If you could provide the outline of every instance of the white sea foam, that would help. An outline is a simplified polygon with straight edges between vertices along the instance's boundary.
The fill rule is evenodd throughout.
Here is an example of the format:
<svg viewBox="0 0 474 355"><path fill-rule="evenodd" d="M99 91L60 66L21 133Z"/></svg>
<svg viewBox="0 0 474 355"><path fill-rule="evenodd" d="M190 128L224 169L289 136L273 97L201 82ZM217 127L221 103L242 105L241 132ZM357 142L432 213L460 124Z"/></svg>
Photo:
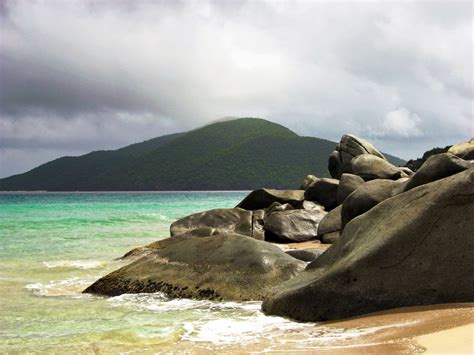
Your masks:
<svg viewBox="0 0 474 355"><path fill-rule="evenodd" d="M182 337L183 340L194 342L206 342L219 345L226 345L256 342L263 338L279 338L288 332L314 328L314 323L301 323L293 322L283 318L278 317L266 316L258 310L251 315L207 320L206 319L185 324L186 333Z"/></svg>
<svg viewBox="0 0 474 355"><path fill-rule="evenodd" d="M174 222L176 219L171 218L163 214L154 212L152 213L147 213L146 216L156 218L162 221L170 222Z"/></svg>
<svg viewBox="0 0 474 355"><path fill-rule="evenodd" d="M149 329L140 333L140 337L149 338L164 336L178 332L181 340L186 342L199 343L202 347L211 349L250 345L263 342L269 343L264 351L276 351L285 349L289 346L293 349L312 350L344 348L348 346L354 346L358 338L363 337L384 329L405 326L410 323L391 324L369 327L346 328L330 327L313 323L300 323L276 316L267 316L261 312L261 302L217 302L205 300L179 299L172 299L161 293L144 293L140 294L126 294L110 298L106 301L113 307L123 307L138 311L152 312L161 314L170 312L175 319L175 324L164 329L150 331ZM72 277L64 280L52 281L45 284L39 283L26 285L25 288L40 296L94 297L80 294L83 289L94 281L94 277L86 278Z"/></svg>
<svg viewBox="0 0 474 355"><path fill-rule="evenodd" d="M35 283L26 285L24 288L30 291L34 294L38 296L48 296L52 297L59 296L76 296L74 297L82 296L81 293L82 290L93 282L95 278L88 278L73 277L63 280L51 281L47 283Z"/></svg>
<svg viewBox="0 0 474 355"><path fill-rule="evenodd" d="M194 342L228 345L242 343L249 343L257 341L263 337L268 337L273 333L277 332L281 335L286 332L296 331L306 328L313 328L315 324L293 322L283 318L266 316L260 310L262 302L217 302L205 300L179 299L171 299L162 293L144 294L126 294L108 299L109 303L115 307L128 307L134 309L163 313L168 312L179 312L194 311L199 313L198 318L193 320L183 318L182 328L186 331L182 336L182 340Z"/></svg>
<svg viewBox="0 0 474 355"><path fill-rule="evenodd" d="M48 268L66 268L87 269L94 269L103 267L109 263L105 261L89 260L57 260L55 261L46 261L42 264Z"/></svg>
<svg viewBox="0 0 474 355"><path fill-rule="evenodd" d="M108 301L111 305L116 307L123 306L137 309L160 312L174 311L197 310L222 311L226 310L253 311L258 311L260 308L261 302L216 302L204 300L196 300L183 298L181 299L175 299L167 297L164 293L156 293L125 294L118 296L109 298Z"/></svg>
<svg viewBox="0 0 474 355"><path fill-rule="evenodd" d="M195 317L191 316L181 317L176 313L176 325L184 330L181 340L200 344L206 348L213 349L217 346L230 346L247 345L267 341L269 345L266 351L280 350L289 344L293 349L314 350L332 348L342 348L354 344L355 338L366 336L386 328L405 326L408 323L393 324L370 327L344 328L330 327L314 323L299 323L281 317L267 316L260 311L261 302L216 302L203 300L181 299L171 299L161 292L152 294L126 294L108 299L109 304L115 307L125 307L137 310L156 312L162 314L168 312L196 312ZM182 322L179 326L180 318Z"/></svg>

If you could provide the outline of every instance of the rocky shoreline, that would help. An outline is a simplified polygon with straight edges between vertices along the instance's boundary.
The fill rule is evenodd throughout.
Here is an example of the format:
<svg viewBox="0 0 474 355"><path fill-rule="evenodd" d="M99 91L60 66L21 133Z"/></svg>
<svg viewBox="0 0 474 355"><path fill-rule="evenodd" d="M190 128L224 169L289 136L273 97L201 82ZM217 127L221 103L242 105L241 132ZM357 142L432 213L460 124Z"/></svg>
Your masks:
<svg viewBox="0 0 474 355"><path fill-rule="evenodd" d="M130 251L123 257L132 260L130 264L103 277L87 288L84 292L112 296L128 293L163 292L172 297L235 301L262 300L265 314L282 316L301 321L322 321L344 319L372 312L401 307L474 301L474 160L474 140L452 146L448 152L431 156L416 172L390 164L378 150L365 140L348 134L343 136L327 163L332 179L307 175L299 190L255 190L234 208L210 210L188 216L173 223L170 228L170 237Z"/></svg>

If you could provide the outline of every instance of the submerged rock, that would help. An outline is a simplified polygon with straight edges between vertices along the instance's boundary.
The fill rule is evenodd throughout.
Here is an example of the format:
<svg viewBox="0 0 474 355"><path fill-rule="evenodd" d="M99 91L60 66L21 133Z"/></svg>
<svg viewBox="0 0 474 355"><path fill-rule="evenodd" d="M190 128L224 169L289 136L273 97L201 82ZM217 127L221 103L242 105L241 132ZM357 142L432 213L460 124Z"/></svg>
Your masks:
<svg viewBox="0 0 474 355"><path fill-rule="evenodd" d="M187 239L173 242L103 277L87 288L84 292L109 296L115 296L127 293L142 293L163 292L171 297L180 297L202 299L231 300L238 301L261 300L268 295L273 287L295 276L305 268L305 263L290 256L274 245L245 236L233 234Z"/></svg>
<svg viewBox="0 0 474 355"><path fill-rule="evenodd" d="M301 242L316 238L319 223L326 214L326 212L319 210L308 210L296 209L298 210L276 211L268 215L267 215L264 226L266 232L266 239L274 239L286 242Z"/></svg>
<svg viewBox="0 0 474 355"><path fill-rule="evenodd" d="M303 273L279 286L264 302L262 308L266 314L283 316L305 321L325 321L357 316L366 313L399 307L456 302L474 302L474 296L474 184L474 168L417 188L384 201L347 225L339 240L307 267Z"/></svg>
<svg viewBox="0 0 474 355"><path fill-rule="evenodd" d="M275 202L282 204L288 203L294 206L300 203L304 200L304 191L300 190L285 190L263 189L259 189L253 191L242 200L236 207L241 208L247 210L253 210L264 209L269 207Z"/></svg>

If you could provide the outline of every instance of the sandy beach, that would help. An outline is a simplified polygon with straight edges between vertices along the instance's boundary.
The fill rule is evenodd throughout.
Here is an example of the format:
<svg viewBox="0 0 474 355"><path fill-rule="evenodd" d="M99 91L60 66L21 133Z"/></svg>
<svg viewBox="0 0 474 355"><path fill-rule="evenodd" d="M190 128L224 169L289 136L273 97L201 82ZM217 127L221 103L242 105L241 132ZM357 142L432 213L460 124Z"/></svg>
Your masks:
<svg viewBox="0 0 474 355"><path fill-rule="evenodd" d="M220 349L225 353L258 353L262 352L283 353L353 354L473 354L474 350L473 334L474 326L474 303L460 303L414 307L409 307L375 313L347 320L318 324L313 327L279 333L275 338L266 340L262 339L257 343L242 343L237 346L227 346ZM192 350L199 353L205 353L211 350L207 344L195 343ZM179 352L179 347L173 349Z"/></svg>
<svg viewBox="0 0 474 355"><path fill-rule="evenodd" d="M379 312L345 321L328 323L328 327L370 327L378 330L373 333L359 339L358 344L347 347L348 353L366 352L383 353L396 352L444 354L474 354L474 303L464 303L402 308L391 311Z"/></svg>
<svg viewBox="0 0 474 355"><path fill-rule="evenodd" d="M474 323L466 325L417 337L416 340L419 345L426 349L426 354L446 354L450 353L463 354L474 354Z"/></svg>

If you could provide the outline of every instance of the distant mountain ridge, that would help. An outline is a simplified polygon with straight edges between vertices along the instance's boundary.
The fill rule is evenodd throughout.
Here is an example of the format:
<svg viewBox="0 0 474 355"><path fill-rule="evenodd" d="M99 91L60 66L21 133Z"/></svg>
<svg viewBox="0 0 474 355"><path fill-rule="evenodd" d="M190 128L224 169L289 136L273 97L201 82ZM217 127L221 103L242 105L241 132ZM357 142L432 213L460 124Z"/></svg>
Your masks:
<svg viewBox="0 0 474 355"><path fill-rule="evenodd" d="M327 169L327 160L336 143L331 141L312 137L302 137L281 125L257 118L238 118L214 123L191 131L163 136L110 151L96 151L77 157L63 157L49 162L22 174L0 179L0 190L90 191L175 190L245 190L263 187L274 188L297 188L306 175L329 176ZM401 165L405 161L389 155L385 155L395 165Z"/></svg>

